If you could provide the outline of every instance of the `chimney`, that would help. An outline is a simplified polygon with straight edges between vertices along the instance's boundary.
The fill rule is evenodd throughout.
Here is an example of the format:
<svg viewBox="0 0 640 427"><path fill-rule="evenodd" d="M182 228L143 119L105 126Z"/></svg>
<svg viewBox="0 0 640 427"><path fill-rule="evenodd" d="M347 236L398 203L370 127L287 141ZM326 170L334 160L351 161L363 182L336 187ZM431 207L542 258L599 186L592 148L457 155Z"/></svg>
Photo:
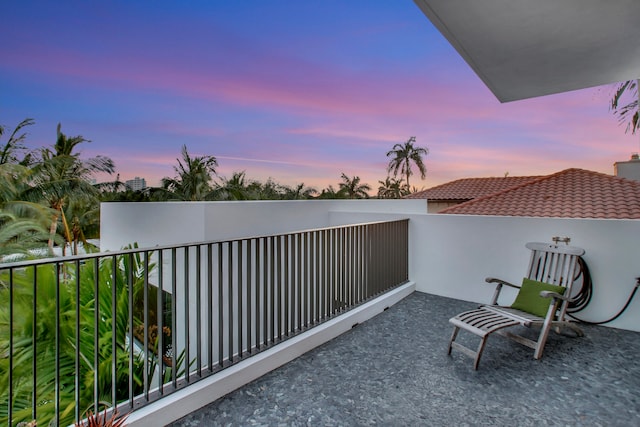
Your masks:
<svg viewBox="0 0 640 427"><path fill-rule="evenodd" d="M640 181L640 157L638 153L633 153L629 161L619 162L614 163L614 175L620 177Z"/></svg>

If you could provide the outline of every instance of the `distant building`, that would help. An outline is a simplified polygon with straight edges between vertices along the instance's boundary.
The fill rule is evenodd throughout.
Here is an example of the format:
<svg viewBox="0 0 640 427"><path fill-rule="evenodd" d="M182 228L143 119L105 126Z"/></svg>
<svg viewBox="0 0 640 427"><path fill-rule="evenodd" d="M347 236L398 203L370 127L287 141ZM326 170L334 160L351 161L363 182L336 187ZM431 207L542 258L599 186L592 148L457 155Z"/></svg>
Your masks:
<svg viewBox="0 0 640 427"><path fill-rule="evenodd" d="M127 180L125 183L128 189L132 190L133 191L139 191L144 189L147 187L145 178L136 177L132 180Z"/></svg>

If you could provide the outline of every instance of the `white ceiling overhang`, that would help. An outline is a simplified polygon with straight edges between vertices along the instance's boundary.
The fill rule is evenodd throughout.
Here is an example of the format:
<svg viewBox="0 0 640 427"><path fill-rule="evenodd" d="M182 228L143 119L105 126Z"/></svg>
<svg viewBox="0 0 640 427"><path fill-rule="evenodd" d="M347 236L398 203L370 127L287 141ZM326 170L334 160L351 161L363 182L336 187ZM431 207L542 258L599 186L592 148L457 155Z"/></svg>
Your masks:
<svg viewBox="0 0 640 427"><path fill-rule="evenodd" d="M640 78L640 0L413 0L423 12L465 60L501 102L506 102Z"/></svg>

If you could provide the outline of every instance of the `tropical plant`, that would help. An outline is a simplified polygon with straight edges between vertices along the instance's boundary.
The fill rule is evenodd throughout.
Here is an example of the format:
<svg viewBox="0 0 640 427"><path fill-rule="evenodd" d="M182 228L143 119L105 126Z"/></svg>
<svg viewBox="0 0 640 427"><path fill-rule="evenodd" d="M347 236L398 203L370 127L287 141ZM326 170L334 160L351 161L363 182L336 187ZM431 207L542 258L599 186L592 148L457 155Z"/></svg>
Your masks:
<svg viewBox="0 0 640 427"><path fill-rule="evenodd" d="M402 183L403 179L397 179L387 176L385 181L379 181L380 185L378 189L378 198L385 199L399 199L409 194L406 188Z"/></svg>
<svg viewBox="0 0 640 427"><path fill-rule="evenodd" d="M211 187L212 175L216 173L217 161L215 157L208 155L192 157L189 154L186 145L183 145L181 151L182 159L177 159L178 165L173 167L176 174L174 178L165 177L162 181L162 187L173 195L174 199L189 201L197 201L206 200L210 195L212 189Z"/></svg>
<svg viewBox="0 0 640 427"><path fill-rule="evenodd" d="M8 256L30 256L32 250L46 248L46 243L49 236L44 226L39 222L30 218L20 218L9 212L0 209L0 264ZM47 251L41 255L51 255Z"/></svg>
<svg viewBox="0 0 640 427"><path fill-rule="evenodd" d="M640 79L636 80L632 80L619 83L610 102L610 108L619 119L621 123L627 123L625 132L631 131L633 134L640 128L639 103L639 96L638 87L640 84Z"/></svg>
<svg viewBox="0 0 640 427"><path fill-rule="evenodd" d="M360 176L354 176L353 178L349 178L346 174L342 173L341 175L342 181L339 185L340 189L346 194L347 198L356 199L369 198L368 192L372 188L367 184L360 184Z"/></svg>
<svg viewBox="0 0 640 427"><path fill-rule="evenodd" d="M413 173L411 167L411 163L415 164L419 171L422 179L425 179L427 170L422 157L428 155L428 149L422 147L414 146L417 137L412 136L403 144L395 144L391 150L387 152L386 156L391 158L387 169L389 173L393 171L394 177L397 177L399 171L402 176L406 179L405 185L407 192L410 192L410 177Z"/></svg>
<svg viewBox="0 0 640 427"><path fill-rule="evenodd" d="M39 204L17 200L28 187L27 183L29 179L30 170L23 165L11 163L2 163L0 167L0 262L9 255L26 256L32 256L36 253L29 251L47 247L48 235L46 226L50 213L49 209ZM52 253L44 250L41 255L46 256Z"/></svg>
<svg viewBox="0 0 640 427"><path fill-rule="evenodd" d="M30 421L33 417L32 408L35 404L38 421L43 420L43 424L68 425L74 422L77 413L82 414L93 408L96 401L113 403L113 388L118 402L129 398L129 378L131 374L134 395L143 392L145 376L150 381L160 364L153 360L147 363L149 373L145 374L144 352L133 352L129 338L133 328L143 324L144 312L143 305L134 303L134 310L130 316L130 295L139 302L145 286L144 270L138 254L125 255L103 258L100 262L48 264L13 271L13 286L8 288L8 272L0 273L0 352L0 424L8 424L9 355L11 350L13 365L11 371L13 423ZM151 300L164 294L148 292L148 307L155 307L157 303ZM171 374L171 367L163 366L161 373L165 379ZM55 420L57 394L59 402L60 419ZM157 349L158 341L153 340L149 344ZM9 310L8 300L12 302L13 308ZM80 405L75 407L76 394ZM147 313L148 319L156 314Z"/></svg>
<svg viewBox="0 0 640 427"><path fill-rule="evenodd" d="M221 183L216 186L212 193L212 198L216 200L247 200L256 198L254 194L256 190L256 182L247 180L245 171L240 172L233 172L231 178L221 177ZM261 184L257 183L257 187L259 188Z"/></svg>
<svg viewBox="0 0 640 427"><path fill-rule="evenodd" d="M9 137L8 141L0 148L0 165L5 164L17 164L28 165L31 160L31 154L25 151L27 150L23 143L26 137L26 133L18 134L22 129L27 126L33 125L35 122L32 118L27 118L18 124ZM0 137L5 133L5 126L0 125ZM18 153L26 152L20 160L18 157Z"/></svg>
<svg viewBox="0 0 640 427"><path fill-rule="evenodd" d="M95 414L90 410L87 412L86 421L76 423L75 426L78 427L124 427L126 422L127 415L121 417L117 410L108 413L108 409L105 408L103 413L98 412Z"/></svg>
<svg viewBox="0 0 640 427"><path fill-rule="evenodd" d="M74 240L64 209L65 205L71 200L97 204L99 200L99 191L89 182L95 173L101 172L110 174L114 172L113 160L104 156L98 156L85 160L80 159L80 153L74 153L75 147L84 142L89 142L83 136L68 137L61 132L61 124L57 126L57 139L53 149L43 148L40 152L40 158L33 167L32 179L33 187L25 191L23 195L27 200L36 201L44 201L53 211L50 224L50 232L49 247L53 248L53 242L58 226L58 221L62 221L62 234L65 242L69 244ZM63 245L63 255L67 245Z"/></svg>
<svg viewBox="0 0 640 427"><path fill-rule="evenodd" d="M310 199L319 193L314 188L310 187L305 187L303 182L293 187L284 187L284 193L283 198L287 200Z"/></svg>
<svg viewBox="0 0 640 427"><path fill-rule="evenodd" d="M330 184L327 188L323 189L318 197L320 199L346 199L347 197L346 191L344 188L340 188L337 190Z"/></svg>

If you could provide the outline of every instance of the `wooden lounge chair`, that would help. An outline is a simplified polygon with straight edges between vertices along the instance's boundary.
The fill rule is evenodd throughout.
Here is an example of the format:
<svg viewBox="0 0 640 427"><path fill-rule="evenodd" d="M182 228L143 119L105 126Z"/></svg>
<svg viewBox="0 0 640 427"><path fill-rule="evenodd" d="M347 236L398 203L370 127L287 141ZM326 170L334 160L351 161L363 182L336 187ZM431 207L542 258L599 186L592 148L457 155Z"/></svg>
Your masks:
<svg viewBox="0 0 640 427"><path fill-rule="evenodd" d="M495 332L533 349L535 359L541 358L549 332L552 327L559 333L562 327L570 328L578 336L583 336L582 332L576 325L564 319L571 294L571 287L577 275L578 258L584 254L584 250L576 247L542 243L527 243L526 247L532 251L529 266L521 287L500 279L487 278L485 282L497 284L491 303L460 314L450 319L454 327L448 348L448 355L455 348L474 359L474 369L477 369L484 348L489 335ZM461 328L480 337L481 341L476 351L470 349L455 341ZM498 298L504 285L520 289L513 306L498 306ZM541 327L536 341L514 333L506 329L518 325L529 327Z"/></svg>

